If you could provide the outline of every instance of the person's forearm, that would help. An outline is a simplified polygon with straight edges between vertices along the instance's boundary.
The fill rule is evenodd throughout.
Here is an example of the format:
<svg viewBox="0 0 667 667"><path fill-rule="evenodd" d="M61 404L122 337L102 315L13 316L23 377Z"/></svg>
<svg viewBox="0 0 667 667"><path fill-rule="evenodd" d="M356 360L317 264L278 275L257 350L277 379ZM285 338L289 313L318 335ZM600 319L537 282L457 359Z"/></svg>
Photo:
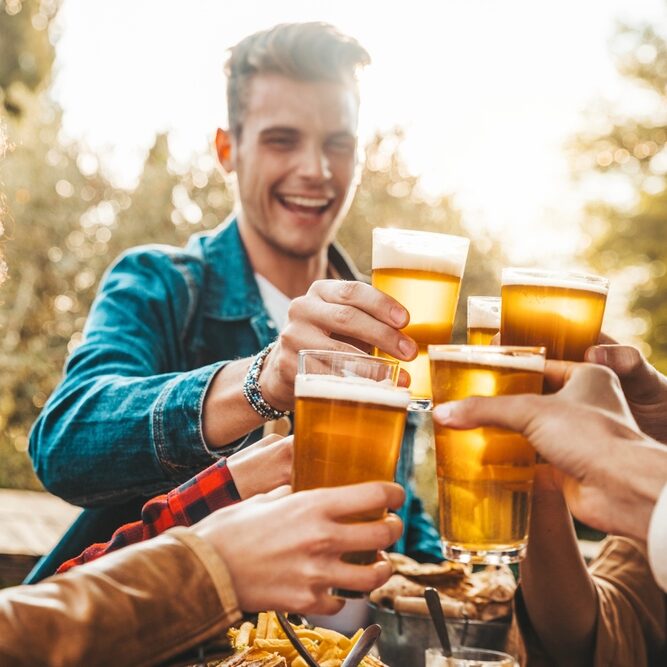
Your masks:
<svg viewBox="0 0 667 667"><path fill-rule="evenodd" d="M571 667L591 664L597 615L597 595L583 559L578 548L572 520L562 495L557 491L548 491L536 494L533 505L527 555L520 567L520 582L525 605L533 628L555 664Z"/></svg>
<svg viewBox="0 0 667 667"><path fill-rule="evenodd" d="M138 665L157 664L212 637L220 636L230 625L242 618L226 567L212 547L182 528L176 531L128 548L34 586L24 586L0 592L0 663L15 665L115 665L119 663Z"/></svg>
<svg viewBox="0 0 667 667"><path fill-rule="evenodd" d="M75 368L56 390L40 415L30 434L30 449L38 476L48 490L74 504L89 507L116 503L127 498L153 495L171 488L214 462L216 458L206 447L200 426L201 406L206 389L220 367L220 363L185 372L156 374L147 377L124 375L115 369L121 363L104 365L100 358L98 372L92 376ZM86 366L91 366L97 358L91 354Z"/></svg>
<svg viewBox="0 0 667 667"><path fill-rule="evenodd" d="M210 385L204 400L202 415L202 425L204 438L209 448L214 449L221 448L256 429L265 422L251 407L242 392L244 380L253 359L242 359L228 363L216 375Z"/></svg>

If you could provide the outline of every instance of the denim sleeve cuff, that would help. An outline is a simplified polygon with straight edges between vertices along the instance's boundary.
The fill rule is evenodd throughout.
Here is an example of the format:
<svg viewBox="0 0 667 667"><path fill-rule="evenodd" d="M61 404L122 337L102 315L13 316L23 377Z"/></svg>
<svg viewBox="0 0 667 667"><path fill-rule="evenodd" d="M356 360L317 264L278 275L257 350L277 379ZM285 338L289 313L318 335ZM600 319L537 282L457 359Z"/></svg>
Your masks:
<svg viewBox="0 0 667 667"><path fill-rule="evenodd" d="M208 448L204 440L202 420L203 403L210 384L217 373L225 366L227 362L218 362L174 377L163 389L153 407L151 418L151 429L153 442L159 462L170 477L180 478L184 475L191 476L217 460L223 455L223 450L215 451Z"/></svg>

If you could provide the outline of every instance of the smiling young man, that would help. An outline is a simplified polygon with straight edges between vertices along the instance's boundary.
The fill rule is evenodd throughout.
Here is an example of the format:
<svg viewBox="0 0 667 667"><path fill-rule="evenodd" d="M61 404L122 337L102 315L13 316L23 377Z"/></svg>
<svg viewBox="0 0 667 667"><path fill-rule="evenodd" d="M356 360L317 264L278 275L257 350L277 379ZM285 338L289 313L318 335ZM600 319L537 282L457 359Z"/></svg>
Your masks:
<svg viewBox="0 0 667 667"><path fill-rule="evenodd" d="M229 130L217 130L216 147L223 168L237 179L236 213L216 231L193 236L184 249L154 245L129 251L107 272L86 324L83 342L68 361L65 377L50 398L31 433L31 453L38 474L49 491L89 508L60 546L32 577L35 581L94 542L108 539L121 522L136 519L146 497L173 487L260 436L265 423L280 421L293 407L297 352L305 348L354 351L377 347L404 361L415 357L417 344L399 331L409 318L401 304L359 280L352 263L332 241L355 193L357 167L358 69L369 63L368 53L355 41L323 23L281 25L248 37L233 48L227 65ZM421 560L440 560L438 535L410 490L402 514L407 528L397 548ZM402 456L399 478L406 485L410 455Z"/></svg>

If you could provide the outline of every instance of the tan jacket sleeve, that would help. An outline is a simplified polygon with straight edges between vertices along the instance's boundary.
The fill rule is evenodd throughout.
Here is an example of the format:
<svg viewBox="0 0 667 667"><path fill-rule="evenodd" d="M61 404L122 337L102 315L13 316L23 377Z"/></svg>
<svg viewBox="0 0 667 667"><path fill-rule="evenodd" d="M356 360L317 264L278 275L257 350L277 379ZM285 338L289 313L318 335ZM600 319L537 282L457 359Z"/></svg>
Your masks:
<svg viewBox="0 0 667 667"><path fill-rule="evenodd" d="M633 539L618 537L611 537L606 540L600 555L588 568L594 580L598 596L598 617L596 639L595 667L616 666L641 667L645 665L665 665L665 643L667 639L667 625L665 603L665 595L656 583L649 565L645 544Z"/></svg>
<svg viewBox="0 0 667 667"><path fill-rule="evenodd" d="M637 540L613 536L606 538L599 556L590 564L589 571L594 582L598 599L598 612L593 667L650 667L667 665L667 653L664 648L667 638L666 597L655 582L648 564L645 545ZM510 638L510 648L520 659L520 664L530 667L549 667L554 664L545 653L530 623L521 595L519 590L515 600L515 616Z"/></svg>
<svg viewBox="0 0 667 667"><path fill-rule="evenodd" d="M227 569L212 547L185 528L175 528L154 539L131 546L33 586L23 586L0 591L0 664L59 667L70 665L153 665L219 634L242 617Z"/></svg>

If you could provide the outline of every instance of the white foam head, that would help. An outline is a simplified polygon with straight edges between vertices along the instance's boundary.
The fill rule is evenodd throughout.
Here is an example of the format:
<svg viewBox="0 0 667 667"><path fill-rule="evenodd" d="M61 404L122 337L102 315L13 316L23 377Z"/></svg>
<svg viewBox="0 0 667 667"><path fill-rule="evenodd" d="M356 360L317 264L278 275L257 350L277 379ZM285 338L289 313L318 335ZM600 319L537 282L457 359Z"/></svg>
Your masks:
<svg viewBox="0 0 667 667"><path fill-rule="evenodd" d="M406 409L410 402L410 394L408 389L395 387L390 381L386 380L380 382L365 378L353 377L343 377L320 374L297 374L295 380L295 397L300 398L318 398L369 403L391 407Z"/></svg>
<svg viewBox="0 0 667 667"><path fill-rule="evenodd" d="M567 289L572 289L592 292L607 295L609 287L609 282L606 278L592 274L578 272L556 271L535 269L505 268L502 272L501 286L518 285L552 287Z"/></svg>
<svg viewBox="0 0 667 667"><path fill-rule="evenodd" d="M469 296L467 304L467 324L468 328L500 329L501 309L501 297L493 297Z"/></svg>
<svg viewBox="0 0 667 667"><path fill-rule="evenodd" d="M518 370L544 373L545 355L534 352L520 352L518 348L495 346L454 345L450 346L428 346L429 359L436 361L447 361L451 362L513 369ZM513 351L504 354L503 350Z"/></svg>
<svg viewBox="0 0 667 667"><path fill-rule="evenodd" d="M469 239L464 237L430 232L387 228L374 228L373 232L372 255L372 269L409 269L435 272L459 277L463 275L469 247Z"/></svg>

